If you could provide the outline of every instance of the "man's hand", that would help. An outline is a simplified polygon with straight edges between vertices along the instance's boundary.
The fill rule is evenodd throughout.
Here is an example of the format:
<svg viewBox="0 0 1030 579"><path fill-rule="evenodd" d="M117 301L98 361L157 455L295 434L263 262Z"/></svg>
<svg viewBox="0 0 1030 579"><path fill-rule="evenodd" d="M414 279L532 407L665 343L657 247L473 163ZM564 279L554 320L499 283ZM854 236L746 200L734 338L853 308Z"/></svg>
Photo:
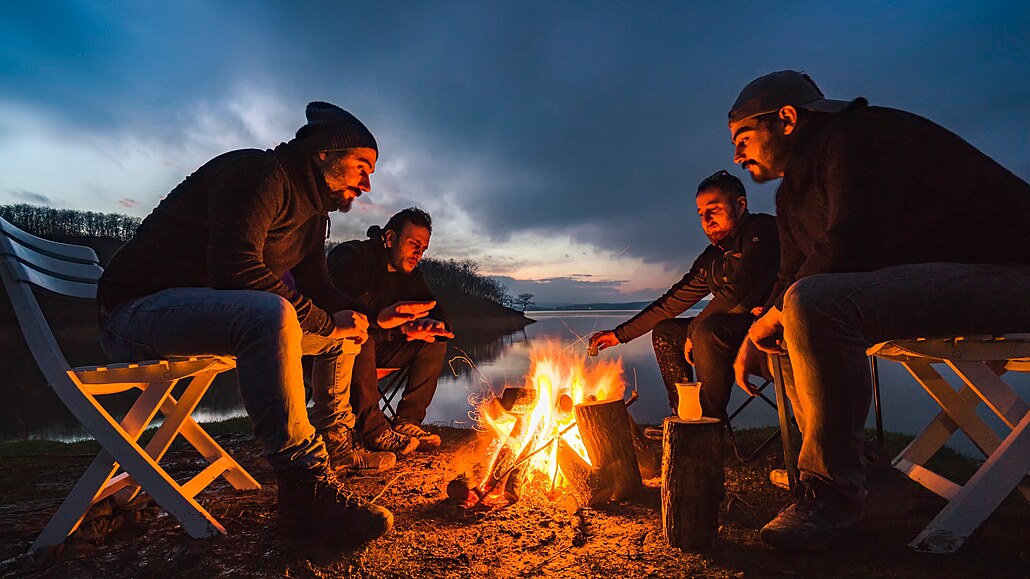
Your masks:
<svg viewBox="0 0 1030 579"><path fill-rule="evenodd" d="M346 339L351 340L359 345L365 342L368 336L367 329L369 324L367 317L362 313L351 310L342 310L333 314L335 327L330 337L337 339Z"/></svg>
<svg viewBox="0 0 1030 579"><path fill-rule="evenodd" d="M766 363L768 356L759 350L749 339L745 339L741 345L733 365L734 373L737 384L751 396L759 395L759 386L749 381L749 376L760 376L766 379L770 379L768 368Z"/></svg>
<svg viewBox="0 0 1030 579"><path fill-rule="evenodd" d="M426 317L436 304L435 300L429 301L404 301L398 302L380 311L377 317L377 322L380 327L384 329L388 329L396 327L411 321Z"/></svg>
<svg viewBox="0 0 1030 579"><path fill-rule="evenodd" d="M606 330L591 334L589 341L589 346L601 350L621 344L620 343L613 330Z"/></svg>
<svg viewBox="0 0 1030 579"><path fill-rule="evenodd" d="M421 340L427 342L434 342L438 337L443 338L453 338L454 334L447 329L445 323L441 321L428 318L403 323L400 327L401 332L404 333L408 341Z"/></svg>
<svg viewBox="0 0 1030 579"><path fill-rule="evenodd" d="M775 354L785 354L786 352L782 345L782 338L783 326L781 322L781 312L778 308L772 307L763 316L754 322L748 333L748 338L759 349L766 353Z"/></svg>
<svg viewBox="0 0 1030 579"><path fill-rule="evenodd" d="M692 366L694 365L694 362L692 354L692 342L690 338L688 338L685 343L684 348L684 357L688 364Z"/></svg>

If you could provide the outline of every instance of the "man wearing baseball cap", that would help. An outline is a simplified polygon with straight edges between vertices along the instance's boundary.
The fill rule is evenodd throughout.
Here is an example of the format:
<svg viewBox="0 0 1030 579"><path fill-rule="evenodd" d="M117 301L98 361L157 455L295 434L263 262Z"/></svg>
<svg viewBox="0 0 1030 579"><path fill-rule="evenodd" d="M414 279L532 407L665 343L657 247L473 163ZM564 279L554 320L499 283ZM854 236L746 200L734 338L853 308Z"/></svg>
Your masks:
<svg viewBox="0 0 1030 579"><path fill-rule="evenodd" d="M827 99L807 74L789 70L768 74L746 85L728 113L735 160L758 182L782 179L775 196L782 259L777 286L741 348L735 366L738 384L751 392L748 376L757 373L765 352L783 354L794 381L787 387L803 437L798 466L802 477L794 499L761 531L762 539L779 548L802 550L824 549L842 540L861 520L865 494L864 427L871 399L866 347L889 339L1030 331L1030 185L951 132L926 119L900 110L871 106L862 98L849 101Z"/></svg>
<svg viewBox="0 0 1030 579"><path fill-rule="evenodd" d="M314 102L306 106L307 123L298 130L296 138L268 150L247 149L228 152L206 163L171 191L138 228L133 238L111 259L98 288L102 348L116 360L139 360L179 355L234 355L240 392L260 443L278 481L279 528L302 544L353 546L381 536L393 526L390 511L349 497L335 476L334 469L384 469L396 462L392 453L368 453L353 444L354 416L348 403L352 366L370 323L349 297L335 288L328 275L324 250L330 211L347 211L358 196L370 190L369 176L375 169L379 147L370 131L354 116L333 104ZM313 426L307 415L301 361L302 355L313 356ZM398 325L419 315L392 309L375 320L383 327Z"/></svg>

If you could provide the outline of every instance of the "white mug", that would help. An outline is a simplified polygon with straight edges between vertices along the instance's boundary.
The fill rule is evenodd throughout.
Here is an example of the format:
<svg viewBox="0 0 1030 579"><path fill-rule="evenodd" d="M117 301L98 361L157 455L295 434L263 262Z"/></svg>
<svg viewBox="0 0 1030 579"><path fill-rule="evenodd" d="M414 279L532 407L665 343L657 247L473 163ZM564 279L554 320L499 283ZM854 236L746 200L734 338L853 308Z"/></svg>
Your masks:
<svg viewBox="0 0 1030 579"><path fill-rule="evenodd" d="M702 412L699 395L701 386L701 382L687 382L685 383L676 383L678 398L677 416L682 420L697 420L701 418Z"/></svg>

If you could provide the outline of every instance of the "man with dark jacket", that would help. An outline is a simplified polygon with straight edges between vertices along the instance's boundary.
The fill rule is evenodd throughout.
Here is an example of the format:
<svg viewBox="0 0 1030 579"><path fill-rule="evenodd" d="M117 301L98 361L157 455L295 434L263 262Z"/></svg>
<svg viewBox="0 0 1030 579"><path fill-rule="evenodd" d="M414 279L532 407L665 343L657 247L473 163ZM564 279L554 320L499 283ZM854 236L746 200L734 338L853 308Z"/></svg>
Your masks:
<svg viewBox="0 0 1030 579"><path fill-rule="evenodd" d="M703 416L727 420L727 407L733 383L733 359L754 318L751 311L765 302L775 280L779 255L775 218L763 213L752 214L747 209L746 191L740 180L725 171L719 171L699 184L696 196L697 209L703 230L711 243L695 260L689 272L666 293L629 320L613 329L594 333L590 339L590 346L602 349L628 342L650 331L655 353L674 415L678 404L676 383L692 380L692 365L696 368L698 380L701 384L700 398ZM713 298L696 318L676 318L709 294Z"/></svg>
<svg viewBox="0 0 1030 579"><path fill-rule="evenodd" d="M370 448L405 454L415 449L428 450L440 447L440 437L425 430L421 425L435 392L446 353L446 340L453 337L443 309L436 301L417 266L429 244L433 224L429 214L413 206L393 215L382 229L376 226L369 229L367 240L353 240L334 247L328 257L329 272L336 286L357 300L356 309L374 319L382 310L396 303L425 305L432 308L427 317L409 322L388 330L370 328L369 336L355 362L351 400L357 416L357 428ZM407 368L408 376L392 429L379 406L376 368Z"/></svg>
<svg viewBox="0 0 1030 579"><path fill-rule="evenodd" d="M209 161L169 193L110 262L100 282L98 293L102 347L114 359L138 360L177 355L225 354L236 358L240 392L258 438L278 480L279 525L287 534L340 545L356 545L384 534L392 525L392 514L382 507L361 504L345 493L334 475L333 468L388 467L396 458L387 453L369 453L355 448L350 431L355 421L349 407L349 384L354 358L367 334L368 318L354 310L356 303L333 286L325 267L324 249L329 211L348 211L354 199L370 189L369 175L374 171L378 155L377 142L365 126L351 114L329 103L313 102L306 109L308 123L298 130L296 138L271 150L248 149L230 152ZM315 406L313 427L306 413L300 356L314 355ZM392 311L377 318L378 326L390 327L409 321L415 315ZM295 288L283 282L291 271Z"/></svg>
<svg viewBox="0 0 1030 579"><path fill-rule="evenodd" d="M794 71L781 71L758 78L744 88L728 115L736 161L758 182L781 179L776 199L782 257L778 283L764 314L752 327L735 363L738 384L752 390L746 379L762 361L758 351L785 354L794 382L786 384L803 437L799 460L801 481L797 496L761 531L761 538L780 548L809 550L829 547L860 522L864 497L864 427L871 399L866 347L890 339L1030 331L1030 185L951 132L926 119L899 110L871 106L862 98L851 101L827 100L808 76Z"/></svg>

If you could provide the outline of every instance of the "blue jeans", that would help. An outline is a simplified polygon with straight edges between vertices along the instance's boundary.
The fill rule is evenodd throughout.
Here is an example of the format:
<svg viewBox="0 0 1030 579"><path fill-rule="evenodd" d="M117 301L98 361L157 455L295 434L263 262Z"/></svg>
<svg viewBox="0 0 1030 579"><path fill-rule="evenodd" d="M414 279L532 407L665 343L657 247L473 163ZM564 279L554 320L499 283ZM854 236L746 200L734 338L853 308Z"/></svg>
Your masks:
<svg viewBox="0 0 1030 579"><path fill-rule="evenodd" d="M267 292L247 290L217 290L209 288L171 288L119 305L101 320L101 346L110 357L119 361L134 361L184 355L227 355L236 357L238 382L244 405L253 423L256 437L263 446L265 456L274 469L294 467L309 468L326 460L326 449L307 416L301 364L301 355L314 355L312 419L320 429L338 426L354 427L354 417L350 407L349 388L354 359L360 348L351 342L302 332L293 306L280 296Z"/></svg>
<svg viewBox="0 0 1030 579"><path fill-rule="evenodd" d="M871 272L822 274L804 278L792 285L785 295L783 314L784 339L789 355L786 385L803 436L798 465L802 479L819 479L847 495L859 497L864 494L864 427L871 401L871 388L866 349L873 344L894 339L1025 332L1030 330L1030 265L1008 266L975 264L929 263L888 267Z"/></svg>

